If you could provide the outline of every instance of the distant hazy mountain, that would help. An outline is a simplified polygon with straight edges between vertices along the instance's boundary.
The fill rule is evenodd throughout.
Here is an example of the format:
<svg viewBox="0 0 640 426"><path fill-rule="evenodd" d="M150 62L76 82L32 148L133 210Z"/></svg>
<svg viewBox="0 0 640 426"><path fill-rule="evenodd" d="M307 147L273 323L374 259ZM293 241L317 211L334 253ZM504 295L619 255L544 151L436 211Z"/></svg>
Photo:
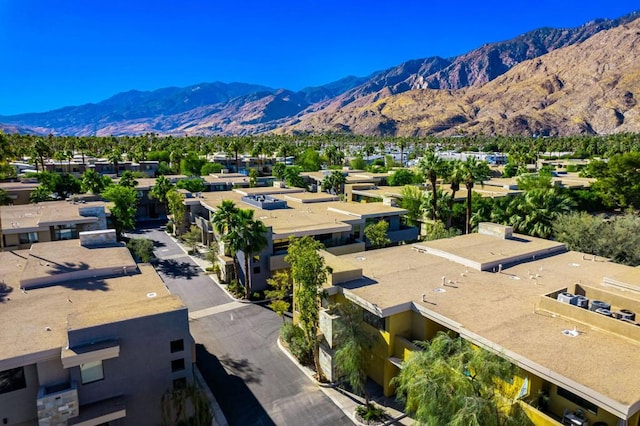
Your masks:
<svg viewBox="0 0 640 426"><path fill-rule="evenodd" d="M594 20L577 28L567 29L542 28L521 35L511 40L486 45L454 58L435 57L412 60L366 77L348 77L322 86L306 88L297 92L241 83L204 83L184 88L165 88L150 92L132 91L121 93L99 103L59 109L49 112L0 117L7 130L76 135L117 135L153 132L161 134L243 134L273 131L302 132L342 131L369 134L416 134L446 132L453 126L464 125L470 132L473 127L467 123L475 121L464 110L483 108L472 100L460 112L461 116L434 126L424 125L431 120L416 121L411 129L404 129L403 125L420 116L438 117L451 107L433 100L440 99L447 102L486 87L499 93L505 92L504 84L510 84L509 90L526 89L524 85L502 78L519 64L568 47L582 45L603 31L627 25L640 15L634 13L615 20ZM407 93L417 104L413 110L404 109L402 117L390 116L387 106L396 101L394 96ZM564 118L559 122L545 124L549 133L563 133L570 130L562 124L570 119ZM503 118L493 117L494 126L482 130L508 131L511 127L502 125ZM582 53L570 65L578 68L587 55ZM612 47L606 44L593 48L606 54ZM488 84L500 78L500 86ZM596 131L587 129L576 128L572 131ZM527 96L514 96L514 102ZM586 89L593 85L585 80ZM526 125L520 131L534 127ZM520 75L523 81L529 77ZM555 126L565 130L553 130Z"/></svg>

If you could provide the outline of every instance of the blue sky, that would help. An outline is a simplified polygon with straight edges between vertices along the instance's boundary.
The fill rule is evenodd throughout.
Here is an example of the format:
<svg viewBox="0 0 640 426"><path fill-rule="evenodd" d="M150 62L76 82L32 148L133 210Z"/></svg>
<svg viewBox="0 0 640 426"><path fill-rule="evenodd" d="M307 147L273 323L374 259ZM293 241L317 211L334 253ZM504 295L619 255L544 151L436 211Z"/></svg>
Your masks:
<svg viewBox="0 0 640 426"><path fill-rule="evenodd" d="M538 27L574 27L595 18L616 18L639 8L636 0L593 1L553 0L427 2L415 0L340 0L259 1L179 0L0 0L0 115L45 111L61 107L101 101L117 93L133 89L146 90L216 81L252 83L295 90L308 86L322 85L349 75L365 76L412 59L434 56L451 57L488 43L509 39Z"/></svg>

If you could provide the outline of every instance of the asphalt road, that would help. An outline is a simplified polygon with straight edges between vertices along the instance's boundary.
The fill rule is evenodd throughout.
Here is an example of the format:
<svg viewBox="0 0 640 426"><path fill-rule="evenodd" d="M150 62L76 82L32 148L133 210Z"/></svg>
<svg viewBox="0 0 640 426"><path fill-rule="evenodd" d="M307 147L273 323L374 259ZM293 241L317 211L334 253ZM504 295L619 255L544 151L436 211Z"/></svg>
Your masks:
<svg viewBox="0 0 640 426"><path fill-rule="evenodd" d="M180 296L189 309L190 316L196 318L190 321L191 332L196 342L196 353L197 365L220 405L230 425L352 425L351 420L281 352L276 343L282 320L270 310L254 304L242 304L235 302L206 275L201 270L166 233L154 226L140 228L131 236L148 238L154 241L156 256L160 259L157 270L171 292Z"/></svg>

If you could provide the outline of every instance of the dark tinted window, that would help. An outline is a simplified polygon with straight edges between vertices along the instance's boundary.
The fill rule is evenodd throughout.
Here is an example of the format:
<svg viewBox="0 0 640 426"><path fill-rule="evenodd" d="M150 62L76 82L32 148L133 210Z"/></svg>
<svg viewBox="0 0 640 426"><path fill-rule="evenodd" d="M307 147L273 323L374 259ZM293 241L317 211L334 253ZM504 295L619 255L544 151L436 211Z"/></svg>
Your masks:
<svg viewBox="0 0 640 426"><path fill-rule="evenodd" d="M23 367L18 367L13 369L5 370L0 372L0 394L11 392L17 390L26 388L26 382Z"/></svg>

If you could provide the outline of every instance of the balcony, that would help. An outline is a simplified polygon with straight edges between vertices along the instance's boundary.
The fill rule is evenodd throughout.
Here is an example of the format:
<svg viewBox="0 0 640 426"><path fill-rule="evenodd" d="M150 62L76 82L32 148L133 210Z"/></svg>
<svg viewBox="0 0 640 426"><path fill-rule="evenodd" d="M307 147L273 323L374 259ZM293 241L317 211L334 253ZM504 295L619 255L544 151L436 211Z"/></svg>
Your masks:
<svg viewBox="0 0 640 426"><path fill-rule="evenodd" d="M68 422L69 425L78 426L94 426L104 424L126 418L126 401L124 396L118 396L80 406L81 414Z"/></svg>
<svg viewBox="0 0 640 426"><path fill-rule="evenodd" d="M334 315L332 312L327 309L321 309L319 317L319 325L320 329L329 348L333 348L336 344L335 323L340 317L338 315Z"/></svg>
<svg viewBox="0 0 640 426"><path fill-rule="evenodd" d="M70 419L79 415L79 409L77 387L76 382L68 382L52 386L41 386L38 391L37 400L37 409L39 425L44 426L64 424Z"/></svg>
<svg viewBox="0 0 640 426"><path fill-rule="evenodd" d="M61 359L63 366L65 369L81 365L82 364L119 357L120 347L118 341L114 339L110 339L89 344L71 347L62 349L61 354Z"/></svg>

